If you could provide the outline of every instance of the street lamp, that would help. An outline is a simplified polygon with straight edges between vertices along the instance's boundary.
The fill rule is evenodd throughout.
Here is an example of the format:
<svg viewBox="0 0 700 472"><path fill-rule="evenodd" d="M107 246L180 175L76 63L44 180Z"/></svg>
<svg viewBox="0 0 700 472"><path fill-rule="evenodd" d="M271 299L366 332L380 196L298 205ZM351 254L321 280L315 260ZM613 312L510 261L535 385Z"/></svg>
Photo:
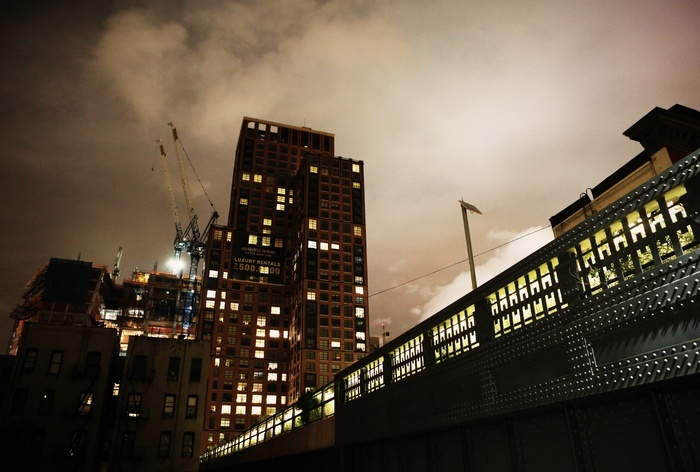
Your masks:
<svg viewBox="0 0 700 472"><path fill-rule="evenodd" d="M462 211L468 255L472 286L473 291L477 286L473 254L470 234L468 220L467 211L478 214L482 214L475 206L465 202L461 198L459 201Z"/></svg>

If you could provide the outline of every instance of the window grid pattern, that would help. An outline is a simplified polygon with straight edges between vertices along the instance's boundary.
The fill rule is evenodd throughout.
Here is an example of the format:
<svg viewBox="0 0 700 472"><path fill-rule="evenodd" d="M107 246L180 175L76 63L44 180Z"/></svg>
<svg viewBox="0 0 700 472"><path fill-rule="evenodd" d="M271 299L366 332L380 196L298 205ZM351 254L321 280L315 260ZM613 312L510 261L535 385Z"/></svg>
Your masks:
<svg viewBox="0 0 700 472"><path fill-rule="evenodd" d="M392 367L391 369L392 381L397 381L421 371L425 368L425 363L423 355L423 343L424 337L421 335L410 340L391 352L391 361Z"/></svg>

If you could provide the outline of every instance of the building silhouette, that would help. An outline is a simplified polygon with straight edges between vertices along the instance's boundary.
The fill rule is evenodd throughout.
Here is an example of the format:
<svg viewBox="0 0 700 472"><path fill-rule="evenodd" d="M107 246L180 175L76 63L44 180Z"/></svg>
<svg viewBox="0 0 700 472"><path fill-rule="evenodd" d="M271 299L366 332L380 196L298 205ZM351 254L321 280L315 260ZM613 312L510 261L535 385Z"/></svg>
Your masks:
<svg viewBox="0 0 700 472"><path fill-rule="evenodd" d="M206 447L212 447L225 441L297 400L305 393L328 383L333 375L369 352L363 162L334 156L334 135L325 132L245 117L242 123L235 157L228 225L213 227L207 250L200 311L199 336L212 341L210 372L205 425Z"/></svg>
<svg viewBox="0 0 700 472"><path fill-rule="evenodd" d="M645 149L597 185L582 192L579 199L551 217L550 221L555 237L559 236L645 182L677 162L681 159L700 147L700 111L677 104L667 109L656 107L625 131L623 135L641 144Z"/></svg>
<svg viewBox="0 0 700 472"><path fill-rule="evenodd" d="M0 432L7 436L2 443L16 467L10 470L94 470L106 466L122 471L197 470L201 444L204 402L208 375L209 342L194 340L194 333L184 329L182 303L189 280L176 275L155 271L147 272L135 271L121 285L115 282L107 266L66 259L51 259L27 284L22 303L11 313L16 322L8 351L13 355L3 357L3 374L0 387Z"/></svg>

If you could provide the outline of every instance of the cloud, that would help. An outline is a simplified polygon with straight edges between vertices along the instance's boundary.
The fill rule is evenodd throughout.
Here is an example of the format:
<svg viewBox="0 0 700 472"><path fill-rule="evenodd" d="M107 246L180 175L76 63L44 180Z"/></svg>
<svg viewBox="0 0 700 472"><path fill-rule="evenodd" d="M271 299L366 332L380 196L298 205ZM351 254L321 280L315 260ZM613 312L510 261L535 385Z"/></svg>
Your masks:
<svg viewBox="0 0 700 472"><path fill-rule="evenodd" d="M481 286L487 283L491 279L532 253L553 239L551 232L548 228L529 228L519 232L509 230L495 231L489 233L489 238L498 248L491 253L486 261L476 264L477 283ZM430 287L423 287L423 298L426 302L416 306L411 310L411 314L420 322L428 318L471 291L471 276L469 271L463 271L447 284Z"/></svg>

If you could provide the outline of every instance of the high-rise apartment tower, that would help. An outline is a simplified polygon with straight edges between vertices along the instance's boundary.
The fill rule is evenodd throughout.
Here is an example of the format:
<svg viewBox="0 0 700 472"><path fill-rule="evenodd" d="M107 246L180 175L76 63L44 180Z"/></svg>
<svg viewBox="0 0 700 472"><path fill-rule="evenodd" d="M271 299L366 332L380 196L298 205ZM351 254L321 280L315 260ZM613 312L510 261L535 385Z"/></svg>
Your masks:
<svg viewBox="0 0 700 472"><path fill-rule="evenodd" d="M225 441L296 400L305 392L328 383L336 373L366 354L369 344L363 162L334 156L334 134L244 117L236 150L228 225L212 227L206 258L199 335L212 341L212 348L205 428L206 446L213 446Z"/></svg>

